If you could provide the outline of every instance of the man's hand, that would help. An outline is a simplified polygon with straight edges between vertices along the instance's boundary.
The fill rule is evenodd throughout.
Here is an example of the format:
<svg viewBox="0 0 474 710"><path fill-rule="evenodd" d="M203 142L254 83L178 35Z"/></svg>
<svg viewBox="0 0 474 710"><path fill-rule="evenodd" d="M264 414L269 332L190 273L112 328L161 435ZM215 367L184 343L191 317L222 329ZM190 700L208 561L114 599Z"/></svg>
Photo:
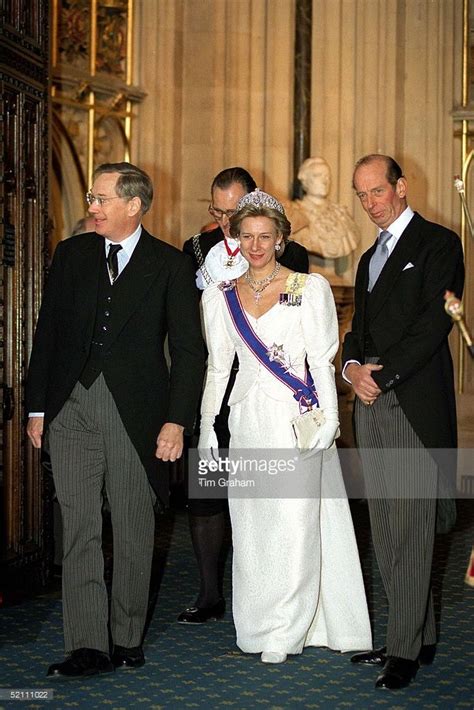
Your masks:
<svg viewBox="0 0 474 710"><path fill-rule="evenodd" d="M183 435L184 427L174 423L165 423L158 434L157 441L157 446L155 456L163 461L175 461L182 455L183 449Z"/></svg>
<svg viewBox="0 0 474 710"><path fill-rule="evenodd" d="M361 400L364 404L369 405L373 404L374 402L381 393L380 389L371 376L372 371L381 370L384 366L370 363L362 365L355 363L350 363L345 370L345 375L351 383L355 393Z"/></svg>
<svg viewBox="0 0 474 710"><path fill-rule="evenodd" d="M27 434L33 446L38 449L41 448L41 444L43 431L44 421L44 417L38 416L29 418L27 426Z"/></svg>

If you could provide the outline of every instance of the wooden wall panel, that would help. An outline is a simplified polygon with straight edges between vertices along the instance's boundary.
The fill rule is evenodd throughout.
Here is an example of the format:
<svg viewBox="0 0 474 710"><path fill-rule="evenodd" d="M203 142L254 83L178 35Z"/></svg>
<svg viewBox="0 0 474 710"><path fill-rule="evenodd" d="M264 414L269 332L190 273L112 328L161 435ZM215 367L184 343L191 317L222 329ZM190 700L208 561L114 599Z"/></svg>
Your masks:
<svg viewBox="0 0 474 710"><path fill-rule="evenodd" d="M0 194L1 217L0 228L0 314L3 336L0 346L2 386L1 391L3 415L1 432L2 442L1 496L2 530L0 545L0 566L9 570L7 575L2 575L2 593L8 581L11 589L22 580L32 587L32 580L40 582L46 579L51 553L49 529L50 492L47 479L40 465L38 452L33 452L25 437L25 418L23 408L23 385L41 296L48 238L48 177L49 155L48 128L49 111L48 54L49 3L45 0L15 1L6 0L3 4L4 20L0 29L0 44L2 52L0 62L1 106L3 131L0 171L4 176Z"/></svg>

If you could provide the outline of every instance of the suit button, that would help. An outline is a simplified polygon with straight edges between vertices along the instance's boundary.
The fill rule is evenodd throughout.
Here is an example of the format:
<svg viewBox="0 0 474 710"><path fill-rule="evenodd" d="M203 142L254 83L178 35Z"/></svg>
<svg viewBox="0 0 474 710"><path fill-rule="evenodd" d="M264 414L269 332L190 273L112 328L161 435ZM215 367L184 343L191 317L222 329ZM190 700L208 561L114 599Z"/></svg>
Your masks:
<svg viewBox="0 0 474 710"><path fill-rule="evenodd" d="M396 374L398 375L395 375L395 379L398 380L400 379L400 375Z"/></svg>
<svg viewBox="0 0 474 710"><path fill-rule="evenodd" d="M108 317L110 316L110 311L106 310L104 313L105 316Z"/></svg>
<svg viewBox="0 0 474 710"><path fill-rule="evenodd" d="M102 328L103 331L107 331L107 329L108 329L106 325L103 325Z"/></svg>

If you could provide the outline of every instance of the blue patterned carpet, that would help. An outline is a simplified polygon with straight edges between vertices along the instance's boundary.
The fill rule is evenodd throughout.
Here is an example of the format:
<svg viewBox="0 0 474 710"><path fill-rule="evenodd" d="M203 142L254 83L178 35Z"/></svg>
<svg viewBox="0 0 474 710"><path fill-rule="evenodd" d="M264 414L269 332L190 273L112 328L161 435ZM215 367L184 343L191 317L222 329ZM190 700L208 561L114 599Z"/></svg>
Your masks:
<svg viewBox="0 0 474 710"><path fill-rule="evenodd" d="M474 708L474 589L465 585L463 579L474 534L473 501L462 503L456 531L450 537L440 537L436 553L434 582L437 602L441 612L440 641L434 666L422 668L409 689L393 692L373 689L376 670L351 666L349 656L311 647L279 667L261 664L258 656L241 654L236 647L231 612L221 621L192 628L175 623L176 616L195 597L197 574L188 531L186 515L182 512L171 512L159 518L154 576L156 604L146 638L145 651L148 663L141 669L95 677L88 681L48 682L45 674L48 664L63 659L61 605L58 585L34 600L0 609L0 688L54 689L54 699L34 702L0 701L0 707L57 708L165 709L210 708L289 710L301 708L409 709ZM354 503L353 511L373 619L376 645L383 645L386 608L370 542L367 511L364 503ZM225 593L229 604L230 597L230 554L226 566Z"/></svg>

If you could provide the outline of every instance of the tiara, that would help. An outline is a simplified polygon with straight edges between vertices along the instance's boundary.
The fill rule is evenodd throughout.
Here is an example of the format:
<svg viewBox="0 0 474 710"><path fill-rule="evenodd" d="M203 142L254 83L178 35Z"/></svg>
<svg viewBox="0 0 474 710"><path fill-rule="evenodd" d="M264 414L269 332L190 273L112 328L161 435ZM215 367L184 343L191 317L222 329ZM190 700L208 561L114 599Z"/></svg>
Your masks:
<svg viewBox="0 0 474 710"><path fill-rule="evenodd" d="M282 204L275 198L267 193L257 188L254 191L247 194L240 198L237 204L236 211L240 210L244 207L248 205L259 207L267 207L273 209L275 209L284 215L285 213Z"/></svg>

